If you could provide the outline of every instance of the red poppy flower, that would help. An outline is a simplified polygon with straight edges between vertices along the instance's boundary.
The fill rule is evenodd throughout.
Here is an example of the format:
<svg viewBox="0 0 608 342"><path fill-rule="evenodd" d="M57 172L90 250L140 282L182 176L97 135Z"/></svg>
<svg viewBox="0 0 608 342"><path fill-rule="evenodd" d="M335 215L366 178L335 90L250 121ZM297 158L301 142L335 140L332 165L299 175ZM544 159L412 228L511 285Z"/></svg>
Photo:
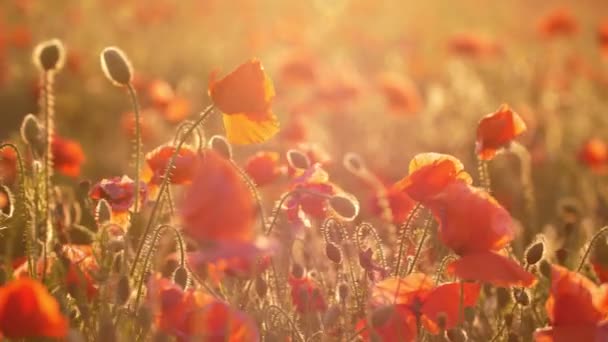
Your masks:
<svg viewBox="0 0 608 342"><path fill-rule="evenodd" d="M370 308L377 313L379 309L390 310L384 313L389 316L379 322L375 322L372 312L371 332L379 335L386 341L415 341L417 336L417 320L419 320L430 333L437 335L440 331L438 324L440 314L445 315L446 330L456 326L462 316L459 312L460 308L460 291L463 290L463 301L464 307L471 307L476 305L480 290L480 285L472 283L447 283L435 287L434 282L430 276L420 273L413 273L403 278L388 278L376 284L373 288L369 304ZM369 332L363 332L364 340L369 340Z"/></svg>
<svg viewBox="0 0 608 342"><path fill-rule="evenodd" d="M17 157L16 153L13 149L9 148L4 148L0 150L0 178L4 184L11 184L15 181L17 173Z"/></svg>
<svg viewBox="0 0 608 342"><path fill-rule="evenodd" d="M322 312L327 309L327 304L317 284L311 279L307 277L299 278L291 276L288 281L291 288L291 292L292 302L298 312L301 313Z"/></svg>
<svg viewBox="0 0 608 342"><path fill-rule="evenodd" d="M144 110L140 119L140 131L143 143L149 141L153 139L156 133L148 117L148 113ZM133 112L126 112L122 114L121 123L121 127L124 132L127 136L132 138L135 137L135 116Z"/></svg>
<svg viewBox="0 0 608 342"><path fill-rule="evenodd" d="M181 122L189 116L191 112L191 104L189 100L185 98L180 96L176 96L167 104L162 112L161 112L163 117L167 122L175 124Z"/></svg>
<svg viewBox="0 0 608 342"><path fill-rule="evenodd" d="M68 290L72 293L83 289L87 299L92 300L98 294L98 286L92 275L93 273L98 271L99 268L91 247L87 245L62 245L62 251L63 255L69 263L66 276L66 283Z"/></svg>
<svg viewBox="0 0 608 342"><path fill-rule="evenodd" d="M63 174L70 177L78 177L80 174L81 166L85 160L85 155L79 142L55 135L52 140L52 145L53 165L54 169Z"/></svg>
<svg viewBox="0 0 608 342"><path fill-rule="evenodd" d="M551 327L536 330L534 337L536 341L604 341L608 336L608 327L605 320L608 316L607 294L606 287L598 287L588 279L578 273L570 271L561 266L551 265L551 283L550 294L546 304L546 309Z"/></svg>
<svg viewBox="0 0 608 342"><path fill-rule="evenodd" d="M260 151L248 159L245 166L245 170L247 173L258 186L263 186L271 183L277 179L284 171L284 167L279 166L278 162L279 160L279 154L275 152L268 152Z"/></svg>
<svg viewBox="0 0 608 342"><path fill-rule="evenodd" d="M604 56L608 56L608 20L600 24L599 28L598 29L598 39L601 51Z"/></svg>
<svg viewBox="0 0 608 342"><path fill-rule="evenodd" d="M565 8L559 8L552 11L541 18L538 25L538 29L541 35L545 38L553 38L561 36L571 36L578 32L578 24L571 11Z"/></svg>
<svg viewBox="0 0 608 342"><path fill-rule="evenodd" d="M184 228L184 232L189 236L202 244L209 243L209 241L239 241L248 242L254 240L255 206L251 192L231 163L214 150L206 150L201 156L201 161L192 183L186 192L181 211Z"/></svg>
<svg viewBox="0 0 608 342"><path fill-rule="evenodd" d="M313 83L316 79L317 75L317 71L314 62L310 56L303 54L293 54L284 61L280 67L279 72L280 80L282 84L290 85L307 84Z"/></svg>
<svg viewBox="0 0 608 342"><path fill-rule="evenodd" d="M223 119L227 137L232 144L247 144L263 142L273 137L279 130L279 124L277 118L271 111L271 103L275 94L272 82L265 72L259 60L252 60L243 64L222 79L216 80L213 74L209 86L209 93L216 107L224 114Z"/></svg>
<svg viewBox="0 0 608 342"><path fill-rule="evenodd" d="M595 172L602 173L608 171L608 145L601 139L597 138L593 138L586 141L581 148L578 155L578 159L592 170Z"/></svg>
<svg viewBox="0 0 608 342"><path fill-rule="evenodd" d="M111 207L113 212L117 214L125 213L133 206L135 199L135 188L134 181L126 175L122 177L114 177L110 179L103 179L98 183L93 186L90 192L90 197L95 200L103 199L107 200ZM142 181L140 181L140 199L141 205L146 202L147 192L146 184Z"/></svg>
<svg viewBox="0 0 608 342"><path fill-rule="evenodd" d="M383 74L378 79L377 85L378 89L385 99L386 102L389 109L396 114L406 115L418 113L422 107L422 100L420 95L414 84L402 77L395 74Z"/></svg>
<svg viewBox="0 0 608 342"><path fill-rule="evenodd" d="M170 184L190 184L198 165L198 155L194 149L188 146L182 146L179 151L173 165L170 175ZM175 152L175 147L170 145L165 145L157 148L146 155L146 162L149 169L152 174L149 183L156 185L160 184L168 166L170 160Z"/></svg>
<svg viewBox="0 0 608 342"><path fill-rule="evenodd" d="M187 329L184 337L180 337L178 341L214 341L243 342L258 341L260 337L256 324L249 316L242 312L231 307L226 303L216 300L196 310L190 312L185 318Z"/></svg>
<svg viewBox="0 0 608 342"><path fill-rule="evenodd" d="M450 155L435 153L423 153L417 155L410 161L409 168L409 175L396 183L394 189L405 192L414 200L420 202L425 203L442 191L450 183L458 179L470 183L472 178L464 171L464 167L458 159Z"/></svg>
<svg viewBox="0 0 608 342"><path fill-rule="evenodd" d="M501 286L513 285L522 286L530 286L534 284L536 278L513 261L495 252L507 246L514 237L514 232L512 220L509 214L493 197L483 190L474 188L462 181L454 181L447 186L428 205L439 222L439 236L442 242L462 258L452 263L452 268L456 275L463 279L484 281Z"/></svg>
<svg viewBox="0 0 608 342"><path fill-rule="evenodd" d="M308 133L306 126L303 119L301 118L301 114L294 114L281 131L280 136L284 141L295 143L301 143L307 139Z"/></svg>
<svg viewBox="0 0 608 342"><path fill-rule="evenodd" d="M468 33L460 33L450 37L447 44L449 52L454 55L471 58L483 58L498 55L501 51L501 47L494 41L476 34Z"/></svg>
<svg viewBox="0 0 608 342"><path fill-rule="evenodd" d="M485 160L491 160L496 154L499 149L506 147L516 137L523 133L526 129L526 125L519 115L510 109L509 105L503 104L496 112L486 115L479 121L477 129L476 152L479 158Z"/></svg>
<svg viewBox="0 0 608 342"><path fill-rule="evenodd" d="M45 287L37 281L26 278L21 278L12 281L0 288L0 335L13 339L40 337L63 338L67 336L68 330L68 323L66 318L62 315L58 304L54 297L50 295Z"/></svg>
<svg viewBox="0 0 608 342"><path fill-rule="evenodd" d="M170 84L162 80L157 79L152 81L148 84L147 91L149 97L153 104L161 108L163 108L171 102L175 95L172 88Z"/></svg>

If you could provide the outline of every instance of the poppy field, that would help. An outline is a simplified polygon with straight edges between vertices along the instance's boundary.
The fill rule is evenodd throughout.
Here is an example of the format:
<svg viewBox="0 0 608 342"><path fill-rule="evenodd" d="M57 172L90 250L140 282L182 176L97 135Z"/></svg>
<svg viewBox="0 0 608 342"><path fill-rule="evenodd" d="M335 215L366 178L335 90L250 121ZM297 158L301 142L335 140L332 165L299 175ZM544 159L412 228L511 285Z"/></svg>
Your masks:
<svg viewBox="0 0 608 342"><path fill-rule="evenodd" d="M465 342L597 342L608 341L608 4L602 0L483 1L259 0L108 0L68 1L6 0L0 3L0 326L0 341L358 342Z"/></svg>

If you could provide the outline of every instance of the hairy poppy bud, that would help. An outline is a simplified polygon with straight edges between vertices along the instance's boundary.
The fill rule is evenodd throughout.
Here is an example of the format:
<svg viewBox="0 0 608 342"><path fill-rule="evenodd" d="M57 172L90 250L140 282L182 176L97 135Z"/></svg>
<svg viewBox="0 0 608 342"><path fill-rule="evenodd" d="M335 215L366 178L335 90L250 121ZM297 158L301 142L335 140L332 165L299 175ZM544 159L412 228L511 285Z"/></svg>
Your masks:
<svg viewBox="0 0 608 342"><path fill-rule="evenodd" d="M45 146L44 138L41 127L36 117L32 114L27 114L24 119L21 126L20 132L22 140L31 147L34 154L34 158L40 158L44 154Z"/></svg>
<svg viewBox="0 0 608 342"><path fill-rule="evenodd" d="M352 152L348 152L350 153L345 154L343 160L343 164L346 169L350 172L354 174L358 174L365 170L365 165L363 159L357 154Z"/></svg>
<svg viewBox="0 0 608 342"><path fill-rule="evenodd" d="M348 298L349 294L349 286L345 283L341 283L338 287L338 295L339 299L341 302L345 302Z"/></svg>
<svg viewBox="0 0 608 342"><path fill-rule="evenodd" d="M305 154L300 151L293 149L287 151L287 155L286 153L288 163L292 168L299 169L307 169L310 167L311 163L309 159Z"/></svg>
<svg viewBox="0 0 608 342"><path fill-rule="evenodd" d="M100 57L103 71L105 75L111 82L117 86L128 86L132 81L133 75L131 63L123 51L116 47L108 47L103 50Z"/></svg>
<svg viewBox="0 0 608 342"><path fill-rule="evenodd" d="M395 309L393 305L386 305L388 306L381 307L373 311L371 315L371 323L373 327L378 327L382 326L389 321L389 320L393 315L395 313Z"/></svg>
<svg viewBox="0 0 608 342"><path fill-rule="evenodd" d="M329 243L327 244L326 245L326 254L329 259L333 262L337 264L339 264L342 260L342 254L339 248L333 243Z"/></svg>
<svg viewBox="0 0 608 342"><path fill-rule="evenodd" d="M97 205L95 211L95 217L98 224L101 225L105 223L110 222L112 218L112 214L111 207L107 201L108 200L102 199L97 203Z"/></svg>
<svg viewBox="0 0 608 342"><path fill-rule="evenodd" d="M359 210L359 206L358 202L354 196L350 195L341 194L330 197L329 204L333 211L341 218L346 221L352 221L358 214Z"/></svg>
<svg viewBox="0 0 608 342"><path fill-rule="evenodd" d="M261 276L257 276L255 280L255 286L256 292L260 298L263 298L267 295L268 287L266 282Z"/></svg>
<svg viewBox="0 0 608 342"><path fill-rule="evenodd" d="M232 149L231 145L226 138L220 135L213 135L209 141L209 144L210 148L214 150L227 159L232 159Z"/></svg>
<svg viewBox="0 0 608 342"><path fill-rule="evenodd" d="M63 45L61 41L57 39L52 39L38 44L34 50L33 57L34 64L42 71L48 72L49 71L56 71L62 68L65 60L65 50Z"/></svg>
<svg viewBox="0 0 608 342"><path fill-rule="evenodd" d="M304 269L300 264L294 263L292 266L292 270L291 272L294 277L300 279L304 277Z"/></svg>
<svg viewBox="0 0 608 342"><path fill-rule="evenodd" d="M547 278L551 279L551 266L549 262L545 260L543 260L540 262L539 269L540 273Z"/></svg>
<svg viewBox="0 0 608 342"><path fill-rule="evenodd" d="M124 305L128 300L130 296L131 292L130 286L129 284L129 280L127 276L124 275L119 278L117 285L116 294L116 302L120 305Z"/></svg>
<svg viewBox="0 0 608 342"><path fill-rule="evenodd" d="M173 281L184 289L188 286L189 278L189 274L185 267L178 267L173 274Z"/></svg>
<svg viewBox="0 0 608 342"><path fill-rule="evenodd" d="M528 247L525 252L525 259L527 264L529 265L533 265L537 263L542 259L544 251L544 243L541 241L537 241Z"/></svg>

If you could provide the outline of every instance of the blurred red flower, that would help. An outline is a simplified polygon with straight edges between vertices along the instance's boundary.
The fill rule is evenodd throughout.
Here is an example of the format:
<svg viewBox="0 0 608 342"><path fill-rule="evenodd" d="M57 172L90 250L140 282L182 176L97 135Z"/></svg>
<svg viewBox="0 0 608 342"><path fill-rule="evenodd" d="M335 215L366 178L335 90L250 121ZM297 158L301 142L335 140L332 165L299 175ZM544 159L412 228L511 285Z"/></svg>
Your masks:
<svg viewBox="0 0 608 342"><path fill-rule="evenodd" d="M479 158L483 160L491 160L496 154L499 149L507 147L514 138L526 131L526 125L519 115L510 109L509 105L503 104L496 112L488 114L479 121L477 129L476 152Z"/></svg>
<svg viewBox="0 0 608 342"><path fill-rule="evenodd" d="M110 179L103 179L92 187L90 193L90 197L95 200L103 199L107 200L111 207L113 212L117 214L125 213L134 205L135 199L135 185L132 179L125 175L121 177L114 177ZM140 181L140 196L139 196L141 204L145 203L147 195L147 191L146 184L142 181Z"/></svg>
<svg viewBox="0 0 608 342"><path fill-rule="evenodd" d="M216 80L213 73L209 86L209 93L215 106L224 114L223 119L227 137L230 142L236 144L247 144L263 142L273 137L279 130L278 120L271 110L271 104L275 94L271 79L265 74L264 69L258 60L250 60L240 66L222 79Z"/></svg>
<svg viewBox="0 0 608 342"><path fill-rule="evenodd" d="M190 184L198 166L199 160L197 152L192 147L184 145L180 149L174 162L173 167L170 173L170 184ZM145 158L147 166L151 174L149 182L154 185L160 185L167 168L172 157L176 150L174 146L168 145L163 145L148 153Z"/></svg>
<svg viewBox="0 0 608 342"><path fill-rule="evenodd" d="M608 20L605 20L605 21L601 23L598 29L598 40L600 48L601 53L605 56L608 56Z"/></svg>
<svg viewBox="0 0 608 342"><path fill-rule="evenodd" d="M258 186L263 186L271 183L277 179L284 173L285 167L281 167L279 164L279 155L277 152L259 151L247 160L245 166L245 170L247 173Z"/></svg>
<svg viewBox="0 0 608 342"><path fill-rule="evenodd" d="M314 281L308 277L298 278L291 276L288 280L291 288L291 294L292 302L296 309L300 313L306 313L323 312L328 308L320 289Z"/></svg>
<svg viewBox="0 0 608 342"><path fill-rule="evenodd" d="M599 173L605 173L608 169L608 146L605 141L599 138L591 138L584 143L579 151L578 156L579 161L584 164L588 167L593 171Z"/></svg>
<svg viewBox="0 0 608 342"><path fill-rule="evenodd" d="M453 55L471 58L484 58L499 55L502 51L500 45L494 41L476 34L470 33L461 33L453 35L449 38L447 43L448 51Z"/></svg>
<svg viewBox="0 0 608 342"><path fill-rule="evenodd" d="M377 82L377 86L379 91L383 96L390 111L399 115L406 115L417 114L422 108L423 102L418 90L412 82L396 74L386 73L379 76Z"/></svg>
<svg viewBox="0 0 608 342"><path fill-rule="evenodd" d="M599 287L579 273L570 271L561 266L551 265L551 281L550 294L545 306L551 327L537 329L534 335L535 341L540 342L565 341L605 341L608 337L608 326L605 321L608 316L608 287Z"/></svg>
<svg viewBox="0 0 608 342"><path fill-rule="evenodd" d="M85 160L85 155L79 142L61 137L57 135L55 135L52 140L52 145L53 165L54 169L63 174L70 177L77 177L80 175L81 167Z"/></svg>
<svg viewBox="0 0 608 342"><path fill-rule="evenodd" d="M540 18L538 25L538 30L542 37L549 39L564 36L570 36L575 34L578 32L579 26L571 11L565 8L557 8Z"/></svg>
<svg viewBox="0 0 608 342"><path fill-rule="evenodd" d="M51 296L45 287L40 283L34 280L27 278L21 278L12 281L0 288L0 336L4 336L12 339L17 339L39 337L62 338L66 337L68 332L68 323L66 318L62 314L55 298Z"/></svg>
<svg viewBox="0 0 608 342"><path fill-rule="evenodd" d="M15 151L11 148L4 148L0 150L0 178L4 184L11 184L15 181L17 173L17 155Z"/></svg>
<svg viewBox="0 0 608 342"><path fill-rule="evenodd" d="M251 192L234 167L229 161L213 150L206 150L201 155L201 162L190 187L186 191L181 211L182 220L184 225L183 231L190 237L202 244L207 244L211 241L235 241L248 242L254 239L255 205Z"/></svg>
<svg viewBox="0 0 608 342"><path fill-rule="evenodd" d="M390 187L385 189L385 194L388 205L392 215L392 222L395 224L399 224L404 222L415 205L415 201L410 198L407 193L395 187ZM380 203L380 194L376 193L372 199L371 209L374 214L381 217L383 209Z"/></svg>

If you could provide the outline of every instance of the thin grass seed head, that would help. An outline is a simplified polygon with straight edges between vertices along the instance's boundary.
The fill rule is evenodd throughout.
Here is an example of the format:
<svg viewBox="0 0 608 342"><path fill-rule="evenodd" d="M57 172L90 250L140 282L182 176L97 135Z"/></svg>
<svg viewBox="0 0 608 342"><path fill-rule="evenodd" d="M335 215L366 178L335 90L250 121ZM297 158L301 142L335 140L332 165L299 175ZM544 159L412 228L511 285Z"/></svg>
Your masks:
<svg viewBox="0 0 608 342"><path fill-rule="evenodd" d="M44 72L57 71L61 69L65 63L65 49L62 43L59 39L50 39L52 40L44 41L36 46L33 53L33 62L40 71Z"/></svg>
<svg viewBox="0 0 608 342"><path fill-rule="evenodd" d="M102 51L100 56L102 69L106 77L115 85L119 87L124 87L129 85L133 79L133 69L130 61L123 51L116 47L107 47Z"/></svg>

